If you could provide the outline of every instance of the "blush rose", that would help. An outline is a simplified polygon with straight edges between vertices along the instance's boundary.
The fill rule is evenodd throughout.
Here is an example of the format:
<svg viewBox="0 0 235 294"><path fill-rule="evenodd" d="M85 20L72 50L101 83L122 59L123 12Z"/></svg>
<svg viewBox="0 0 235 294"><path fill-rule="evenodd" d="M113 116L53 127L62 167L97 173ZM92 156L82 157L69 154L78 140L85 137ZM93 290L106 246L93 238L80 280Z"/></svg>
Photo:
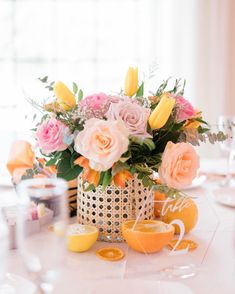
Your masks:
<svg viewBox="0 0 235 294"><path fill-rule="evenodd" d="M163 153L162 158L162 162L158 170L160 179L162 183L172 188L178 189L182 189L186 186L191 184L193 179L196 177L199 166L199 157L196 152L192 145L188 143L183 143L185 142L175 144L171 142L168 142Z"/></svg>
<svg viewBox="0 0 235 294"><path fill-rule="evenodd" d="M89 160L89 164L91 168L97 171L105 171L112 167L114 163L118 161L123 153L127 151L129 142L128 137L129 133L122 121L107 120L107 121L95 118L90 118L92 119L87 120L82 131L76 136L75 141L75 150Z"/></svg>
<svg viewBox="0 0 235 294"><path fill-rule="evenodd" d="M150 114L150 109L145 108L140 105L137 103L127 98L128 99L118 101L117 103L112 103L109 108L105 116L109 119L118 120L116 119L121 119L124 123L126 127L129 131L131 135L135 136L144 137L142 138L152 137L147 131L147 124L148 118Z"/></svg>

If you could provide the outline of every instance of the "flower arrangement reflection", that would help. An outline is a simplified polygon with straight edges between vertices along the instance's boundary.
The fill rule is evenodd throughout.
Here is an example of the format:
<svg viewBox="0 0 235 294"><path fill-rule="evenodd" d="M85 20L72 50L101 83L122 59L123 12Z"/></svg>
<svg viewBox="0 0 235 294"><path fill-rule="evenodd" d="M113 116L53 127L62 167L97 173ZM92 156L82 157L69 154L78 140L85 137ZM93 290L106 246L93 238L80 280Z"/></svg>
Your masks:
<svg viewBox="0 0 235 294"><path fill-rule="evenodd" d="M176 80L175 84L172 89L167 89L169 80L164 81L156 91L150 96L144 94L144 82L140 82L138 78L138 69L129 68L126 76L124 90L118 95L113 96L106 93L100 93L83 97L83 91L73 82L73 92L62 82L49 82L47 77L40 79L52 94L53 102L37 105L44 114L34 130L37 145L46 161L46 167L54 166L58 176L68 180L74 179L80 175L87 184L87 190L93 190L100 184L104 189L112 183L124 189L126 181L130 180L135 176L142 180L144 186L158 190L165 193L169 196L180 194L180 189L191 184L199 167L199 158L192 145L198 145L200 141L205 141L211 134L207 122L203 120L202 113L196 109L192 105L184 96L184 84L180 86L180 80ZM220 133L212 136L215 140L224 140L225 136ZM154 171L159 173L160 181L156 182L152 177Z"/></svg>

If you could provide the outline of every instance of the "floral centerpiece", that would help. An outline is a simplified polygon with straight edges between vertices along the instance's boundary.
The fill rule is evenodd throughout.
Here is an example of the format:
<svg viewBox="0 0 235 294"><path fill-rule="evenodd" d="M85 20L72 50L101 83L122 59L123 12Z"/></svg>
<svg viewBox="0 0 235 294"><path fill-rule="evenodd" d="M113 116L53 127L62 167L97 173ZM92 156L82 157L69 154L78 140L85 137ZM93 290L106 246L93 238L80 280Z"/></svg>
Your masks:
<svg viewBox="0 0 235 294"><path fill-rule="evenodd" d="M79 177L85 192L101 190L106 191L107 187L114 185L119 189L125 190L131 180L137 179L145 189L153 189L166 194L170 197L181 197L180 189L191 184L192 180L196 177L199 166L199 158L192 145L199 145L200 141L205 142L208 138L211 143L217 140L223 140L225 136L221 133L215 134L211 133L208 124L203 118L201 111L195 109L192 105L184 96L185 81L181 86L181 81L177 80L172 88L168 89L169 79L165 81L149 95L144 94L145 83L138 80L138 69L129 68L126 76L124 89L118 95L110 95L106 93L99 93L83 97L83 92L74 82L72 91L62 82L50 82L47 77L39 79L50 92L52 100L40 105L31 101L42 113L42 117L33 130L36 141L36 145L45 159L47 167L53 166L56 170L57 176L69 181ZM36 165L31 169L27 169L24 179L40 172L40 165ZM154 180L153 172L158 173L159 181Z"/></svg>

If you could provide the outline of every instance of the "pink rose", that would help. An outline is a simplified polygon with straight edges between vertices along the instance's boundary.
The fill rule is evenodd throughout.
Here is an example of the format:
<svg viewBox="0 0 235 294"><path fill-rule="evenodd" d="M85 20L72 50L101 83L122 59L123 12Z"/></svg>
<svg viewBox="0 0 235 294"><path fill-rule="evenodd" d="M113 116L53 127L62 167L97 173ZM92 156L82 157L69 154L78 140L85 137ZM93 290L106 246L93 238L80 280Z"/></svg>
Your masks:
<svg viewBox="0 0 235 294"><path fill-rule="evenodd" d="M122 122L123 121L101 120L96 118L92 118L87 120L82 131L78 134L75 140L75 145L74 147L76 151L88 159L89 159L89 164L92 169L99 171L105 171L112 167L114 163L118 161L123 153L127 151L129 142L128 137L129 133Z"/></svg>
<svg viewBox="0 0 235 294"><path fill-rule="evenodd" d="M193 179L196 177L199 166L199 157L195 151L192 145L188 143L179 143L175 144L171 142L168 142L163 153L162 158L162 162L158 170L160 179L162 183L172 188L180 189L186 186L191 184Z"/></svg>
<svg viewBox="0 0 235 294"><path fill-rule="evenodd" d="M72 142L72 135L68 127L63 123L55 118L51 118L51 119L45 121L40 125L38 127L36 131L36 138L39 146L44 154L49 154L56 151L62 151L66 149Z"/></svg>
<svg viewBox="0 0 235 294"><path fill-rule="evenodd" d="M131 135L143 137L151 137L151 136L147 131L147 124L148 118L150 114L150 109L148 109L140 105L136 102L128 98L124 99L126 100L121 100L116 103L112 103L109 108L105 116L109 119L118 120L116 119L121 119L124 123L126 127L129 131Z"/></svg>
<svg viewBox="0 0 235 294"><path fill-rule="evenodd" d="M196 112L191 103L182 96L177 96L176 99L176 122L179 123L183 121L191 118L195 116Z"/></svg>
<svg viewBox="0 0 235 294"><path fill-rule="evenodd" d="M92 117L103 118L104 115L107 111L109 107L110 103L107 95L103 93L98 93L100 94L95 94L88 96L81 101L80 104L81 109L85 112L86 116L91 118Z"/></svg>

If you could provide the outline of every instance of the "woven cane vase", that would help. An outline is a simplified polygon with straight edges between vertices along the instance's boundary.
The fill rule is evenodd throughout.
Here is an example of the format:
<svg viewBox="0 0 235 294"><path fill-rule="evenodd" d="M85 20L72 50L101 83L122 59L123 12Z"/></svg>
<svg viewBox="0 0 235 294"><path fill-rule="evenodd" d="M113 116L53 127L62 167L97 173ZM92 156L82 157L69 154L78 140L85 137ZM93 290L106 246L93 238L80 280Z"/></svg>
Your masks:
<svg viewBox="0 0 235 294"><path fill-rule="evenodd" d="M78 178L77 211L77 216L79 224L88 224L96 226L99 230L99 241L116 242L123 242L123 239L121 229L122 222L139 217L140 220L147 219L152 219L154 215L153 194L148 189L144 187L141 181L136 178L127 182L125 189L121 189L114 185L108 186L104 192L101 187L97 187L94 191L84 191L84 186L81 178Z"/></svg>

